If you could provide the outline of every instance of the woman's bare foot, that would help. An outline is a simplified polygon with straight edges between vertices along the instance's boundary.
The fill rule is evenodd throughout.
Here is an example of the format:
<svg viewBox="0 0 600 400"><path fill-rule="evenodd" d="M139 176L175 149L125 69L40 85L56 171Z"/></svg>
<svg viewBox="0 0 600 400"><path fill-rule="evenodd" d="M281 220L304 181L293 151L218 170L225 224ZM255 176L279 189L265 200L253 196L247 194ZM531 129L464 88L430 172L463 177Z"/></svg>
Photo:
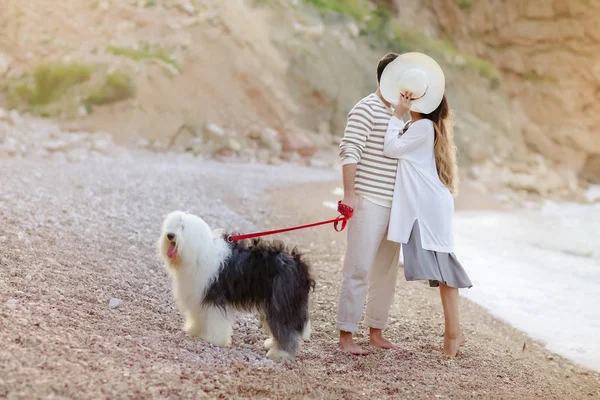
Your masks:
<svg viewBox="0 0 600 400"><path fill-rule="evenodd" d="M344 352L354 355L361 356L365 356L369 354L369 352L361 348L361 347L354 343L352 333L348 332L340 331L339 348Z"/></svg>
<svg viewBox="0 0 600 400"><path fill-rule="evenodd" d="M450 335L444 335L444 353L445 357L450 358L454 358L457 354L459 350L460 346L462 346L466 341L466 337L463 331L455 338L450 337Z"/></svg>
<svg viewBox="0 0 600 400"><path fill-rule="evenodd" d="M395 345L390 341L382 336L382 331L381 329L377 329L371 328L370 331L370 345L376 347L382 348L385 349L391 349L395 348Z"/></svg>

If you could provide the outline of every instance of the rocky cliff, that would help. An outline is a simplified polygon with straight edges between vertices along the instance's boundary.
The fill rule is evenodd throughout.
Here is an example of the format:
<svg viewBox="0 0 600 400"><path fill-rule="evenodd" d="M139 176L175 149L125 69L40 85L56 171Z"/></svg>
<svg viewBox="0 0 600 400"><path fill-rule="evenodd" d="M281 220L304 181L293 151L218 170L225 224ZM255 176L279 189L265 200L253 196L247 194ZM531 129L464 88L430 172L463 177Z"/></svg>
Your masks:
<svg viewBox="0 0 600 400"><path fill-rule="evenodd" d="M511 106L511 115L506 117L514 121L529 149L596 182L600 181L600 116L597 111L600 98L600 34L600 2L592 0L519 0L497 1L467 0L458 1L444 0L427 0L423 1L396 2L399 18L406 24L426 30L432 34L448 36L462 51L491 60L501 74Z"/></svg>
<svg viewBox="0 0 600 400"><path fill-rule="evenodd" d="M59 120L65 130L111 132L118 143L140 140L162 150L170 145L198 153L241 156L267 161L277 157L293 159L312 156L319 148L331 148L339 140L349 107L376 87L374 67L379 57L387 51L427 51L441 61L448 76L448 92L456 115L456 132L462 166L473 166L470 174L488 185L498 184L543 194L574 192L578 185L576 176L598 177L599 142L593 140L597 122L591 108L598 91L593 54L595 39L593 17L598 9L557 1L531 8L518 2L456 1L344 1L142 0L126 3L114 0L72 0L68 6L39 0L5 0L0 7L0 74L3 78L2 106Z"/></svg>

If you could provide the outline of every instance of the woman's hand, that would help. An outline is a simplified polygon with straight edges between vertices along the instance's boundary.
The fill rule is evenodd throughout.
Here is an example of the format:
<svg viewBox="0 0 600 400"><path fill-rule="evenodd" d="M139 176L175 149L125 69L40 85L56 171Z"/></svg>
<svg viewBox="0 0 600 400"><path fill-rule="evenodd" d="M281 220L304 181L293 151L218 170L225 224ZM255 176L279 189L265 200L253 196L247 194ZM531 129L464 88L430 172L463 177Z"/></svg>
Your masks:
<svg viewBox="0 0 600 400"><path fill-rule="evenodd" d="M408 92L404 93L400 93L400 98L398 103L395 108L395 116L400 119L409 111L412 105L412 93Z"/></svg>

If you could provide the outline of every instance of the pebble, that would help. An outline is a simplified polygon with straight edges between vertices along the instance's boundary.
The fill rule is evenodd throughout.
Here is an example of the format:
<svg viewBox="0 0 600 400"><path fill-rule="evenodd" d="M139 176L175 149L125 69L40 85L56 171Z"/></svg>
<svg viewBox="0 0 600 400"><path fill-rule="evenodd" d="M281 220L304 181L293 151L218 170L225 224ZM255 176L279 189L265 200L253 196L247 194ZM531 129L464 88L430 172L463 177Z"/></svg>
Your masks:
<svg viewBox="0 0 600 400"><path fill-rule="evenodd" d="M14 299L10 299L5 302L7 303L5 303L8 308L13 309L13 310L17 308L18 304L18 300Z"/></svg>
<svg viewBox="0 0 600 400"><path fill-rule="evenodd" d="M115 298L111 298L109 302L109 309L115 309L119 307L122 303L123 302L119 299Z"/></svg>
<svg viewBox="0 0 600 400"><path fill-rule="evenodd" d="M186 12L190 15L194 15L196 12L196 11L192 4L188 2L184 2L186 3L181 4L181 9Z"/></svg>
<svg viewBox="0 0 600 400"><path fill-rule="evenodd" d="M220 138L225 137L226 133L224 129L218 125L213 123L209 123L211 124L206 125L204 131L204 136L208 139L214 140Z"/></svg>

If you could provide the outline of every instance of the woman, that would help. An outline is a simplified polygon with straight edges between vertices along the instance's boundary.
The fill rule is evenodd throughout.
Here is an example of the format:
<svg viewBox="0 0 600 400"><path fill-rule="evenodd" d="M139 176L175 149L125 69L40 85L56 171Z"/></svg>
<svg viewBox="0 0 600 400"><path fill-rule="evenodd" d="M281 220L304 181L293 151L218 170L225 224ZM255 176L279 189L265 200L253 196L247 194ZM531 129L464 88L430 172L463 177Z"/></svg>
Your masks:
<svg viewBox="0 0 600 400"><path fill-rule="evenodd" d="M472 287L472 283L453 252L452 217L457 183L456 150L452 135L448 102L442 91L438 99L426 95L431 87L428 83L428 71L416 71L414 69L403 75L405 79L418 78L427 82L419 85L400 85L406 87L423 87L422 93L414 94L408 91L402 91L393 116L389 123L384 143L384 154L389 157L399 159L388 237L389 240L402 243L406 280L428 280L431 287L439 287L445 320L444 353L445 357L454 357L466 339L460 328L458 288ZM410 111L411 120L405 124L401 116Z"/></svg>

